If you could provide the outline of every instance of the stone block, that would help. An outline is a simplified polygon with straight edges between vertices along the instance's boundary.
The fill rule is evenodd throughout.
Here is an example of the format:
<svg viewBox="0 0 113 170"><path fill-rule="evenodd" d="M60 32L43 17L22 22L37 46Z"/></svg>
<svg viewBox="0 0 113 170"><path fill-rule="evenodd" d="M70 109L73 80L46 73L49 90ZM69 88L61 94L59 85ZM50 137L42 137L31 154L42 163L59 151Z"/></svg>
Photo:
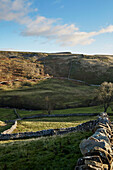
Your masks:
<svg viewBox="0 0 113 170"><path fill-rule="evenodd" d="M95 131L98 132L105 134L110 140L111 138L111 134L108 133L106 128L100 128Z"/></svg>
<svg viewBox="0 0 113 170"><path fill-rule="evenodd" d="M79 158L77 162L77 166L84 165L85 163L85 161L94 161L98 163L102 164L102 160L101 160L100 156L96 156L98 155L94 156L96 155L92 156L85 156L81 158Z"/></svg>
<svg viewBox="0 0 113 170"><path fill-rule="evenodd" d="M84 139L80 144L80 149L82 154L85 155L86 154L96 147L99 147L103 149L109 153L112 154L111 146L105 141L104 140L100 141L99 140L95 138L90 138L92 139Z"/></svg>

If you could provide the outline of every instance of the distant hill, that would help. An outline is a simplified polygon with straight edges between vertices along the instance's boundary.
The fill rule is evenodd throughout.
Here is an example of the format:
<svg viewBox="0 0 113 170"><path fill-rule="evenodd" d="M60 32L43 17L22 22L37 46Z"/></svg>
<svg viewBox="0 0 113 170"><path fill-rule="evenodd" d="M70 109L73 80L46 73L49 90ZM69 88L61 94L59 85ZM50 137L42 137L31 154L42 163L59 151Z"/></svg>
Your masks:
<svg viewBox="0 0 113 170"><path fill-rule="evenodd" d="M42 64L39 62L38 61L36 62L38 56L40 59L39 54L35 56L35 54L33 53L9 52L5 52L1 51L0 54L0 81L4 81L18 79L31 79L41 77L45 76L44 75L44 73L43 64Z"/></svg>
<svg viewBox="0 0 113 170"><path fill-rule="evenodd" d="M36 78L39 76L43 76L47 74L48 74L54 77L63 77L73 79L81 80L91 84L100 84L104 81L109 81L113 82L113 56L111 55L89 55L77 54L73 54L69 52L53 53L44 53L24 52L3 51L0 51L0 81L5 80L7 80L19 78L24 78L28 79L32 78Z"/></svg>

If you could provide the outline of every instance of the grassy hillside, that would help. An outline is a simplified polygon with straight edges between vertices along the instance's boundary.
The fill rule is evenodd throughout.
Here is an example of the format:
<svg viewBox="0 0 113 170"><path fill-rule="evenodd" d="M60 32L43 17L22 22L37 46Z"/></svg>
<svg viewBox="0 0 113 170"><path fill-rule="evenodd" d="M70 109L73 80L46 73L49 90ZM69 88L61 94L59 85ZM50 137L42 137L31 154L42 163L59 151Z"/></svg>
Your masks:
<svg viewBox="0 0 113 170"><path fill-rule="evenodd" d="M49 74L60 77L69 77L69 78L82 80L88 83L93 84L100 84L104 81L113 81L112 72L113 74L113 56L92 55L93 56L87 55L82 55L70 54L64 55L51 55L53 54L49 55L45 59L45 65L46 65L45 69Z"/></svg>
<svg viewBox="0 0 113 170"><path fill-rule="evenodd" d="M19 77L30 78L34 78L40 75L49 74L52 76L57 77L64 77L82 80L88 83L93 84L99 84L103 82L104 81L112 81L113 83L113 75L112 77L113 71L113 56L111 55L92 55L74 54L68 53L70 52L64 53L56 53L52 54L48 53L43 53L23 52L15 52L1 51L0 54L0 63L1 75L0 79L13 79ZM3 76L6 74L7 72L7 76ZM30 72L27 71L30 70Z"/></svg>
<svg viewBox="0 0 113 170"><path fill-rule="evenodd" d="M15 108L32 109L43 109L43 110L47 108L47 106L48 104L51 109L58 109L63 108L76 107L81 105L86 106L88 105L89 101L93 99L95 95L95 88L97 87L93 87L84 85L77 84L76 82L64 80L50 79L48 80L42 81L35 85L36 86L26 87L20 88L16 90L2 91L0 93L0 106L2 106L6 107L6 106Z"/></svg>
<svg viewBox="0 0 113 170"><path fill-rule="evenodd" d="M49 55L45 58L43 63L45 64L45 72L57 77L68 77L74 79L82 80L88 83L93 84L99 84L103 82L104 81L113 81L112 72L113 74L113 56L108 56L96 55L92 56L88 55L67 54L59 54L61 55L55 54L47 54Z"/></svg>
<svg viewBox="0 0 113 170"><path fill-rule="evenodd" d="M105 81L109 81L113 82L113 56L97 55L92 55L72 54L68 52L66 53L44 53L22 52L16 52L0 51L0 81L7 81L9 82L4 82L0 84L0 106L5 107L12 107L30 109L42 109L44 110L48 108L48 112L55 109L62 109L66 108L84 106L88 106L91 104L91 100L95 97L95 90L97 87L88 86L83 83L79 83L72 81L60 79L54 79L39 81L39 78L44 78L49 75L52 77L62 77L70 79L75 79L84 81L90 84L99 84Z"/></svg>
<svg viewBox="0 0 113 170"><path fill-rule="evenodd" d="M10 52L0 52L0 81L16 80L27 79L32 79L37 78L45 76L44 75L43 65L38 62L34 62L38 59L35 58L35 54L30 55L28 52L27 56L26 58L26 53ZM11 83L13 83L12 86L16 82L10 82L6 84L9 85L11 85ZM34 57L31 58L31 57L29 57L33 55Z"/></svg>
<svg viewBox="0 0 113 170"><path fill-rule="evenodd" d="M95 56L72 54L70 52L53 54L47 53L13 52L8 52L0 51L0 107L5 107L18 108L17 111L21 117L34 115L37 114L48 114L48 110L53 114L83 113L98 113L103 111L103 106L86 107L94 104L95 90L99 87L89 86L84 83L76 82L71 80L61 79L57 77L64 77L64 78L81 80L90 84L99 84L105 81L109 81L113 82L113 56L109 56L93 55ZM77 133L71 133L66 135L31 139L12 141L0 141L0 169L14 169L18 170L33 169L45 170L54 169L60 169L73 170L78 159L81 155L79 147L81 140L90 136L91 136L92 132L79 132ZM45 118L24 120L18 122L18 125L14 132L36 131L53 128L62 128L76 126L81 123L91 120L93 120L97 117L83 116L76 117L63 117ZM11 123L5 124L3 121L17 118L13 109L0 108L0 133L11 126ZM54 78L50 79L43 79L49 75ZM113 120L112 112L109 107L108 112L112 113L110 117ZM21 109L29 109L29 111L25 110L18 110ZM44 80L39 80L41 78Z"/></svg>
<svg viewBox="0 0 113 170"><path fill-rule="evenodd" d="M9 143L4 142L0 142L0 168L3 169L7 169L11 170L13 169L20 170L30 169L39 170L46 169L44 170L55 169L60 169L73 170L76 164L78 158L82 156L80 152L79 145L80 141L85 138L89 137L92 133L90 132L86 132L80 133L71 133L66 135L53 137L49 137L31 140L20 141L16 142L12 141L8 141Z"/></svg>

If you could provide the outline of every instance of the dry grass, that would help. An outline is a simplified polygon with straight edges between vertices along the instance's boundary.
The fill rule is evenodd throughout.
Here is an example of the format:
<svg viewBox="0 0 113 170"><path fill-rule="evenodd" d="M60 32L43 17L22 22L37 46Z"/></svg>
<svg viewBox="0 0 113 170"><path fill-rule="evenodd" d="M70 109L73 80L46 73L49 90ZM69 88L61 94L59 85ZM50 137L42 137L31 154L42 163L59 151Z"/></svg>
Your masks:
<svg viewBox="0 0 113 170"><path fill-rule="evenodd" d="M0 126L5 126L7 124L5 122L1 121L0 122Z"/></svg>
<svg viewBox="0 0 113 170"><path fill-rule="evenodd" d="M63 122L47 122L41 121L43 122L39 121L35 121L36 120L32 121L22 121L18 122L18 126L17 127L13 132L14 133L25 132L29 132L34 131L34 132L42 130L51 129L56 129L63 128L74 127L80 124L80 123Z"/></svg>
<svg viewBox="0 0 113 170"><path fill-rule="evenodd" d="M91 120L95 120L97 118L94 116L76 116L78 117L74 116L76 117L60 117L46 118L34 119L23 121L19 121L17 127L13 133L24 132L38 131L42 130L51 129L57 129L62 128L75 127L80 124Z"/></svg>

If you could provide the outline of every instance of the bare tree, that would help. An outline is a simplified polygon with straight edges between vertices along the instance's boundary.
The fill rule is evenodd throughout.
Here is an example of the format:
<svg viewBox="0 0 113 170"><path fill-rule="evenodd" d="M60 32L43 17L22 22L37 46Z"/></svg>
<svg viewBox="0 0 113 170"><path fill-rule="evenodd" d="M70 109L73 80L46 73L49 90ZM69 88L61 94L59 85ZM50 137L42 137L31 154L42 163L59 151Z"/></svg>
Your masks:
<svg viewBox="0 0 113 170"><path fill-rule="evenodd" d="M113 97L113 83L109 82L110 83L106 82L103 82L99 88L97 92L98 92L97 97L98 101L102 104L103 104L104 108L104 112L107 112L108 106L109 108L111 101L112 103Z"/></svg>
<svg viewBox="0 0 113 170"><path fill-rule="evenodd" d="M52 111L52 103L49 97L47 95L45 98L45 106L48 114L50 115Z"/></svg>

